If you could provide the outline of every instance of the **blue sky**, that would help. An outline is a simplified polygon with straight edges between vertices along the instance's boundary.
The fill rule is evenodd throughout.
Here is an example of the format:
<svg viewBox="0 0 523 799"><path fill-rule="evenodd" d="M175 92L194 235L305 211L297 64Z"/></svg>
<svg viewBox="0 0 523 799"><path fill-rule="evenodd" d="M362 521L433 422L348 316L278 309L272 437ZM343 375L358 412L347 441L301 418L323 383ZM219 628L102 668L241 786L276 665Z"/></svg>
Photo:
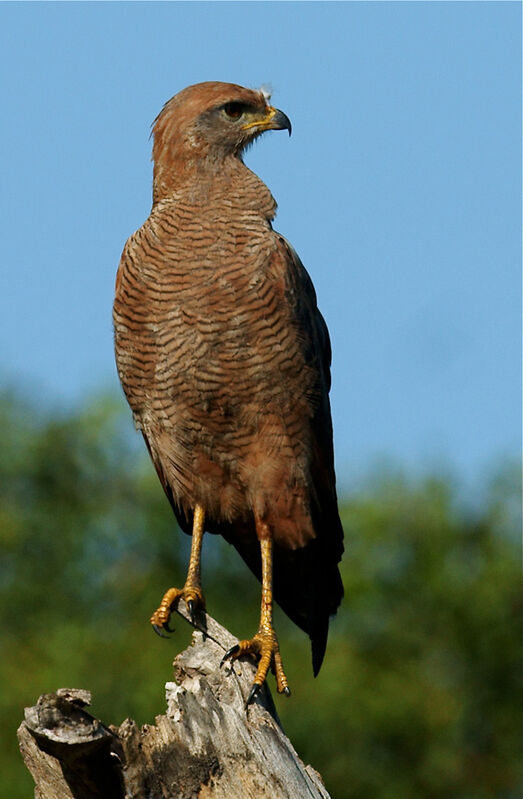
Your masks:
<svg viewBox="0 0 523 799"><path fill-rule="evenodd" d="M21 384L44 402L76 403L100 389L118 389L112 354L111 307L115 272L124 242L148 215L151 203L150 124L165 101L184 86L203 80L226 80L252 86L271 83L274 101L293 121L293 137L269 133L247 154L247 164L265 180L280 205L275 227L293 243L315 282L320 305L329 325L334 350L332 399L338 469L344 485L384 458L413 470L449 466L463 481L476 481L505 457L518 455L520 444L521 85L521 4L494 2L205 3L4 3L0 5L2 230L0 373L8 384Z"/></svg>

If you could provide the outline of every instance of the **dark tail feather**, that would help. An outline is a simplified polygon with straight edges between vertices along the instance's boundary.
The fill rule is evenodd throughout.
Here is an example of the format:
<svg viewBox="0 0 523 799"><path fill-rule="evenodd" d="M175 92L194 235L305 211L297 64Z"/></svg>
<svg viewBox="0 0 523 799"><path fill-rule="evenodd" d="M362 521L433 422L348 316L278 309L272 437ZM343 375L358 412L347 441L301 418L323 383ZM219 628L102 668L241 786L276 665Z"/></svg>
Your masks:
<svg viewBox="0 0 523 799"><path fill-rule="evenodd" d="M312 593L316 600L309 613L309 635L311 640L313 673L315 677L318 675L324 658L328 638L329 624L330 619L335 613L344 595L342 583L338 568L328 570L319 574L319 585Z"/></svg>
<svg viewBox="0 0 523 799"><path fill-rule="evenodd" d="M311 635L312 661L312 665L314 677L318 676L325 654L328 636L329 621L327 617L326 622L322 625L320 629L316 630Z"/></svg>
<svg viewBox="0 0 523 799"><path fill-rule="evenodd" d="M292 552L278 553L279 557L274 560L274 596L279 605L290 618L310 636L312 652L312 664L314 676L318 674L324 658L327 642L330 617L335 614L343 596L343 587L337 565L326 564L319 548L312 545L306 548Z"/></svg>

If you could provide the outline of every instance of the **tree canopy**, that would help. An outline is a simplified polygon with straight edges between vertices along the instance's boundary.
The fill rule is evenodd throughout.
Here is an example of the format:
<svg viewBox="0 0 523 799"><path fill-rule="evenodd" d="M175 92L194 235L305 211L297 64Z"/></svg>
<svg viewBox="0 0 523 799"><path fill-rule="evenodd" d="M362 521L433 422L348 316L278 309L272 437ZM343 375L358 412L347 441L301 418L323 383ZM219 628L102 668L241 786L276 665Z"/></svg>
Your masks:
<svg viewBox="0 0 523 799"><path fill-rule="evenodd" d="M326 659L318 679L312 679L308 639L281 614L275 616L285 665L294 692L291 700L276 699L282 723L302 758L321 772L333 799L516 799L523 787L519 750L522 598L519 570L519 477L516 468L509 467L496 478L479 508L463 507L450 480L437 477L412 481L398 474L385 473L341 502L347 549L342 566L346 597L332 628ZM180 619L170 642L154 637L147 621L166 587L183 584L190 543L177 526L153 471L118 399L100 398L79 411L44 413L15 394L5 394L0 403L3 443L0 453L0 619L2 628L0 670L4 791L12 799L31 796L31 782L17 751L15 732L25 706L35 702L39 694L65 686L91 689L94 697L93 712L107 723L119 723L128 715L145 724L164 709L163 684L172 678L171 660L190 640L190 628ZM209 612L236 635L245 635L256 628L260 587L231 547L217 537L206 536L203 553L203 582Z"/></svg>

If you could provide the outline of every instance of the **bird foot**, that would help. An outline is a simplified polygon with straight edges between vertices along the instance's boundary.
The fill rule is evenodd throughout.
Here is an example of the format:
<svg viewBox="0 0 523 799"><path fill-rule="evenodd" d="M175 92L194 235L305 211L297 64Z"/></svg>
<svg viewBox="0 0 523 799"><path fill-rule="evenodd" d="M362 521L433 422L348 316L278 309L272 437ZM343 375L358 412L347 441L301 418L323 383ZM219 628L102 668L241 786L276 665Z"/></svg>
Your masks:
<svg viewBox="0 0 523 799"><path fill-rule="evenodd" d="M170 588L165 594L158 608L151 617L150 621L156 633L162 637L166 637L163 631L174 632L169 626L169 621L173 610L180 599L183 598L190 614L193 625L195 624L195 616L197 611L205 609L205 602L201 588L193 585L186 585L183 589L174 588Z"/></svg>
<svg viewBox="0 0 523 799"><path fill-rule="evenodd" d="M278 692L290 697L290 691L283 667L278 640L274 630L259 630L252 639L242 640L228 650L222 658L221 665L228 659L234 660L249 653L259 659L258 666L254 681L246 703L246 707L253 701L266 679L269 668L274 673Z"/></svg>

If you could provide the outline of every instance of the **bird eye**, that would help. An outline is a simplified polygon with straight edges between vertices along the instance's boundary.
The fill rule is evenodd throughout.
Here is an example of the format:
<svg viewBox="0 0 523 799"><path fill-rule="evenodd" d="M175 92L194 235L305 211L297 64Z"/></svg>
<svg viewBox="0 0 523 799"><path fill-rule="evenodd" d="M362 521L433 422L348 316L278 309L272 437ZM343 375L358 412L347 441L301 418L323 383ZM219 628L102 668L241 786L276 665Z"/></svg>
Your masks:
<svg viewBox="0 0 523 799"><path fill-rule="evenodd" d="M236 102L229 102L223 106L226 115L230 118L236 120L242 116L244 112L244 107L242 103Z"/></svg>

